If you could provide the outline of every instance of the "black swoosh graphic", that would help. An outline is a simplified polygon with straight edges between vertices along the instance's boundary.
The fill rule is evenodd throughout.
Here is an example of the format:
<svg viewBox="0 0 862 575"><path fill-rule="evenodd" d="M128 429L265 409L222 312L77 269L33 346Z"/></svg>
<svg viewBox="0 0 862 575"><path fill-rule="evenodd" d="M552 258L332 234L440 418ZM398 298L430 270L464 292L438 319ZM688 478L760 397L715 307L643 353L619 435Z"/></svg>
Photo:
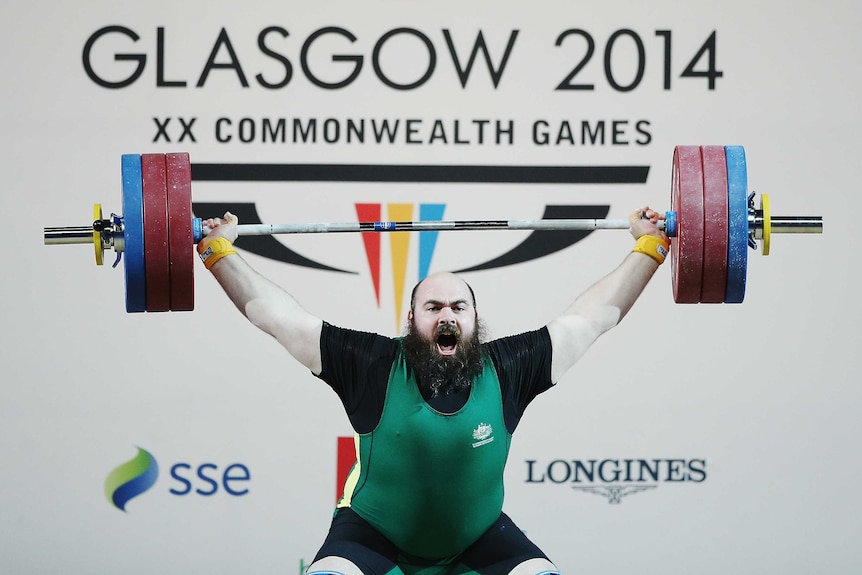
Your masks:
<svg viewBox="0 0 862 575"><path fill-rule="evenodd" d="M487 165L392 165L196 163L191 165L192 181L240 181L275 182L299 181L358 182L449 183L616 184L646 184L650 166L535 166ZM462 272L492 269L521 263L557 252L578 242L593 231L535 231L509 252L480 264L457 271ZM285 263L317 269L355 274L359 272L340 269L312 260L295 252L271 236L244 236L237 239L236 246L256 254ZM227 210L237 215L242 223L262 223L254 203L214 203L194 202L194 213L220 217ZM543 219L605 218L610 206L574 206L554 205L545 207Z"/></svg>

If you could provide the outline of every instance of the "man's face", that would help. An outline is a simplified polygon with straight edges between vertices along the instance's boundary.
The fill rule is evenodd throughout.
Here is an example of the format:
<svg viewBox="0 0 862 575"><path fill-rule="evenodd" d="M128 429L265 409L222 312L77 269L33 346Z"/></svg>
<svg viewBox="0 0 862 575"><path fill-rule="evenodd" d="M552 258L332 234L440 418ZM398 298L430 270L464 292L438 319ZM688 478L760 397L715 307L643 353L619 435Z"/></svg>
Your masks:
<svg viewBox="0 0 862 575"><path fill-rule="evenodd" d="M472 381L482 370L482 353L480 340L483 330L477 317L470 289L463 281L450 274L436 274L425 279L416 289L412 310L408 315L408 330L403 340L406 360L416 374L418 382L427 397L450 394L469 387Z"/></svg>
<svg viewBox="0 0 862 575"><path fill-rule="evenodd" d="M426 341L434 344L434 348L440 356L455 356L461 343L471 340L476 330L477 316L472 294L466 283L458 277L451 274L436 274L428 277L420 283L416 290L413 307L408 313L408 320L416 334Z"/></svg>

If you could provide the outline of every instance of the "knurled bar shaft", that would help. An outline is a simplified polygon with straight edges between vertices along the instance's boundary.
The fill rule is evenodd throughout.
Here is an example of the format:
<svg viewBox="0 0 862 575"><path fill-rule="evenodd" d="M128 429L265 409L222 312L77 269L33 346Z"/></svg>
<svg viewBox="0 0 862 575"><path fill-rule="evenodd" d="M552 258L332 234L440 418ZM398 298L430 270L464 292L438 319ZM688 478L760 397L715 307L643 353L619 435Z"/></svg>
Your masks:
<svg viewBox="0 0 862 575"><path fill-rule="evenodd" d="M286 234L357 232L433 231L462 230L586 230L607 229L628 229L630 225L628 220L590 219L548 219L544 220L496 220L474 221L423 221L375 222L311 223L279 224L239 224L236 230L239 236ZM204 227L204 234L208 233L208 229Z"/></svg>

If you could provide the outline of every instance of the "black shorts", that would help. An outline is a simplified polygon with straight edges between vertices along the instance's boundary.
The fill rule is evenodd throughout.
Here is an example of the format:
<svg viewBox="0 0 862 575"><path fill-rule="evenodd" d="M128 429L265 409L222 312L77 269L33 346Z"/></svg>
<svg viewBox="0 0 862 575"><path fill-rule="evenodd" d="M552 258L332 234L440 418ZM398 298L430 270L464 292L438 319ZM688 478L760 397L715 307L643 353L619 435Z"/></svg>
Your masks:
<svg viewBox="0 0 862 575"><path fill-rule="evenodd" d="M404 573L408 575L418 570L425 572L435 571L441 575L454 572L461 574L472 572L482 575L506 575L519 564L527 560L537 558L547 559L546 555L518 528L506 514L502 513L495 523L461 554L444 562L407 557L397 549L395 545L363 519L350 508L341 508L335 513L328 536L313 561L330 556L342 557L352 562L366 575L386 575L390 573Z"/></svg>

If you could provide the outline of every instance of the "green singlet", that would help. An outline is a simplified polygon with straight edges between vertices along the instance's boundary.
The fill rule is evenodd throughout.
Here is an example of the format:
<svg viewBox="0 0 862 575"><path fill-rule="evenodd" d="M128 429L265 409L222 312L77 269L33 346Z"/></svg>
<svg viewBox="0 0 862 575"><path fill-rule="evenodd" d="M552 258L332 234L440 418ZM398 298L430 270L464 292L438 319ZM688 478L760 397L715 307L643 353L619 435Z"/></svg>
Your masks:
<svg viewBox="0 0 862 575"><path fill-rule="evenodd" d="M350 474L344 496L337 506L350 507L397 546L405 555L434 560L454 557L470 545L499 518L503 503L503 474L511 439L505 425L499 381L491 360L486 355L482 373L473 382L469 398L464 406L455 413L446 414L433 410L423 398L399 348L391 369L381 420L373 431L358 435L358 460Z"/></svg>

